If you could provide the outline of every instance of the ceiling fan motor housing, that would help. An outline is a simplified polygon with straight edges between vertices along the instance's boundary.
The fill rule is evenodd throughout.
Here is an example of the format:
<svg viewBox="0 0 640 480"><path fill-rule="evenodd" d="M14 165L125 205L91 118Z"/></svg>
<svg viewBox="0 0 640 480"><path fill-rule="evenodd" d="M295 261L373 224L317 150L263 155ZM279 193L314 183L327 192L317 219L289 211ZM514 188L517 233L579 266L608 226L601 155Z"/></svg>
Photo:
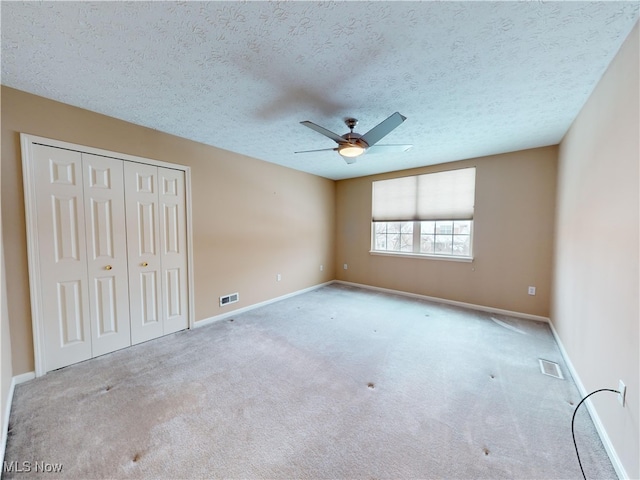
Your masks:
<svg viewBox="0 0 640 480"><path fill-rule="evenodd" d="M354 132L350 132L343 135L342 136L346 141L352 144L356 144L361 146L364 148L368 148L368 144L363 140L361 139L362 135Z"/></svg>

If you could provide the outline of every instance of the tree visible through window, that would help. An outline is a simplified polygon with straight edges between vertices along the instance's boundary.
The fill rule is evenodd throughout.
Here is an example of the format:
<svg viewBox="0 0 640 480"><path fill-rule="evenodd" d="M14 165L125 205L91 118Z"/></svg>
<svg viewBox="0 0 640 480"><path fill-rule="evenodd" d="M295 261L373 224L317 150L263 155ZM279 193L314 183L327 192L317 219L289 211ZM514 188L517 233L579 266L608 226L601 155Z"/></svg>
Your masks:
<svg viewBox="0 0 640 480"><path fill-rule="evenodd" d="M413 230L414 226L413 222L379 222L375 224L375 250L384 250L406 252L413 252Z"/></svg>

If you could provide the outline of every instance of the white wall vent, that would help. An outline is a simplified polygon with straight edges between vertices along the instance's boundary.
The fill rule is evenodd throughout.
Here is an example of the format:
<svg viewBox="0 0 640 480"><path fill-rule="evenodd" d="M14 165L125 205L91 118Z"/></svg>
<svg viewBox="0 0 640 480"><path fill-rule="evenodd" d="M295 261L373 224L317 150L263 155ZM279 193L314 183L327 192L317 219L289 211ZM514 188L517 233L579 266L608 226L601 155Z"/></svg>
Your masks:
<svg viewBox="0 0 640 480"><path fill-rule="evenodd" d="M558 378L563 379L562 373L558 364L547 360L539 359L540 369L543 374Z"/></svg>
<svg viewBox="0 0 640 480"><path fill-rule="evenodd" d="M234 293L229 295L221 296L220 299L220 305L221 307L229 304L238 302L239 300L239 293Z"/></svg>

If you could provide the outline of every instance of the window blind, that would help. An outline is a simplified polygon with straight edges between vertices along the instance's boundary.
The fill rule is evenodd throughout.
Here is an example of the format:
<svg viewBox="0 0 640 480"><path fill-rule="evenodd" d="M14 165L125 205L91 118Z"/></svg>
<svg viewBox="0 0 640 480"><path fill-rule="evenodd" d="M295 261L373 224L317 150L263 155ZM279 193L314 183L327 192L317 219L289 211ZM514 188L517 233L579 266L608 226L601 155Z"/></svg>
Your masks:
<svg viewBox="0 0 640 480"><path fill-rule="evenodd" d="M460 220L473 220L475 193L475 167L461 169L378 181L373 182L373 188L372 217L373 221Z"/></svg>

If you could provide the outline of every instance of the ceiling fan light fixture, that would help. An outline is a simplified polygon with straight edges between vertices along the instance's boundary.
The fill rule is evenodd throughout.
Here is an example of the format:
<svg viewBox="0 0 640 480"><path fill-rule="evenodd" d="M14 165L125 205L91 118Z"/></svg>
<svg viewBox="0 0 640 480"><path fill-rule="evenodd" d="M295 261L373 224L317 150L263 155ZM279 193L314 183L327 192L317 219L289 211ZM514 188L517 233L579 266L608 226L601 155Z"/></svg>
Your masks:
<svg viewBox="0 0 640 480"><path fill-rule="evenodd" d="M365 153L365 148L359 145L353 144L344 144L346 145L341 145L338 149L339 154L344 157L350 158L354 158L359 156Z"/></svg>

